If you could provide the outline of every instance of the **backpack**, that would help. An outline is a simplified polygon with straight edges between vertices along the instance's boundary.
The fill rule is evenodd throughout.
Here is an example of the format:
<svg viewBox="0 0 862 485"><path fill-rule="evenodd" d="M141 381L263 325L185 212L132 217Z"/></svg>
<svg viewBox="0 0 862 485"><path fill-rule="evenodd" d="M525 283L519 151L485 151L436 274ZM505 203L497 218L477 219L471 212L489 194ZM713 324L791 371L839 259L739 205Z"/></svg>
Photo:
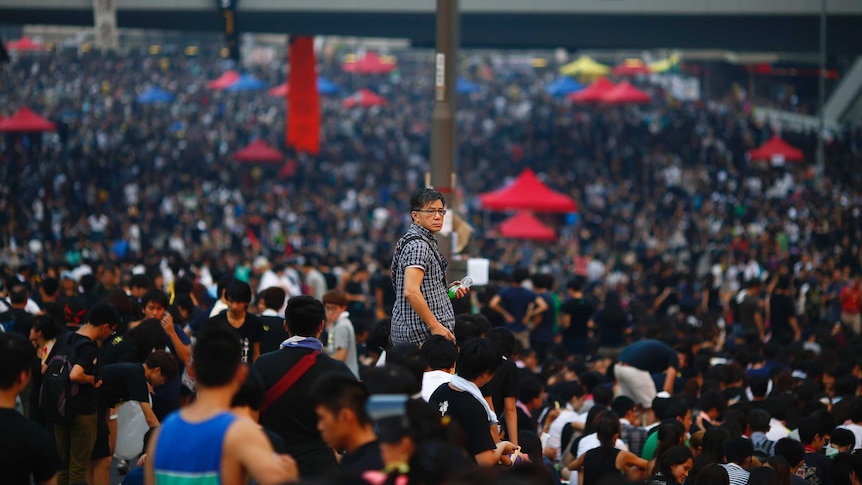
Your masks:
<svg viewBox="0 0 862 485"><path fill-rule="evenodd" d="M58 338L46 363L46 370L44 374L39 399L39 406L46 420L58 424L69 424L77 415L76 402L79 392L79 384L70 381L70 373L82 345L89 343L89 339L80 339L76 342L72 342L75 332L70 332Z"/></svg>
<svg viewBox="0 0 862 485"><path fill-rule="evenodd" d="M754 451L753 455L762 463L764 463L770 458L772 449L775 442L767 439L758 443L759 444L754 445Z"/></svg>

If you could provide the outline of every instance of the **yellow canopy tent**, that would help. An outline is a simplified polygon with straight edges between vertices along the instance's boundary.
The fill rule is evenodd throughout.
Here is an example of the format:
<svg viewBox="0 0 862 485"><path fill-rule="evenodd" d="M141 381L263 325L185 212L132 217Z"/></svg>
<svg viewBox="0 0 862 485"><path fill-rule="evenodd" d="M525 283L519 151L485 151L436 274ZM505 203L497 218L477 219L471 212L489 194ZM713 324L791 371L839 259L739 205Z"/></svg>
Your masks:
<svg viewBox="0 0 862 485"><path fill-rule="evenodd" d="M677 54L673 54L667 58L663 60L650 63L648 65L649 70L654 73L661 73L669 71L677 67L679 63L679 57Z"/></svg>
<svg viewBox="0 0 862 485"><path fill-rule="evenodd" d="M582 56L575 60L565 65L560 68L560 73L571 76L577 76L594 77L610 73L611 68L597 62L588 56Z"/></svg>

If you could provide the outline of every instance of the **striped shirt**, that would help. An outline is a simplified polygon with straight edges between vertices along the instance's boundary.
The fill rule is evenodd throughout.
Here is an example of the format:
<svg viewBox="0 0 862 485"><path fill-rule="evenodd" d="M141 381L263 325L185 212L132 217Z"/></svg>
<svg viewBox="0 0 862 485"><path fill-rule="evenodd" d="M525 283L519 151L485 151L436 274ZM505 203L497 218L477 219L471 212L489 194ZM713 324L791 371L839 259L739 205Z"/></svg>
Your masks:
<svg viewBox="0 0 862 485"><path fill-rule="evenodd" d="M391 340L393 344L409 342L420 346L431 334L427 322L423 322L404 296L404 272L409 267L419 267L425 272L420 286L420 290L431 311L437 320L451 331L454 331L455 318L452 304L448 297L445 279L448 263L441 255L436 240L430 231L414 223L396 245L392 262L392 276L396 297L392 313Z"/></svg>
<svg viewBox="0 0 862 485"><path fill-rule="evenodd" d="M727 472L729 477L729 481L730 485L746 485L750 476L750 472L745 470L741 467L735 463L730 463L726 464L721 464L721 466L725 468Z"/></svg>

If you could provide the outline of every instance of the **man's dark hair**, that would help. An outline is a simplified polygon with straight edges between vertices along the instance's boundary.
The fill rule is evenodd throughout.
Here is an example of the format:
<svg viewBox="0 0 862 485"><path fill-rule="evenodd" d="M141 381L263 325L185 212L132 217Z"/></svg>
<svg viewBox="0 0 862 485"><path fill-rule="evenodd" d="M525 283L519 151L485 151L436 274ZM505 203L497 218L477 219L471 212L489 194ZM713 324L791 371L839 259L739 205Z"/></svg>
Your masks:
<svg viewBox="0 0 862 485"><path fill-rule="evenodd" d="M748 423L752 432L761 432L765 433L769 431L770 425L770 414L765 410L757 408L749 410L748 417Z"/></svg>
<svg viewBox="0 0 862 485"><path fill-rule="evenodd" d="M285 313L285 319L288 330L291 336L316 337L325 318L325 313L323 304L312 296L304 295L300 295L289 298Z"/></svg>
<svg viewBox="0 0 862 485"><path fill-rule="evenodd" d="M619 416L625 416L626 413L636 407L635 401L628 396L620 395L613 400L611 404L611 409Z"/></svg>
<svg viewBox="0 0 862 485"><path fill-rule="evenodd" d="M59 288L59 282L56 278L48 277L42 280L41 287L42 291L47 295L52 296L58 292Z"/></svg>
<svg viewBox="0 0 862 485"><path fill-rule="evenodd" d="M566 382L566 383L559 385L557 389L557 393L560 399L565 403L569 403L574 397L581 397L586 394L586 390L578 382Z"/></svg>
<svg viewBox="0 0 862 485"><path fill-rule="evenodd" d="M782 438L775 443L774 448L774 452L776 456L782 456L787 460L791 467L796 467L803 461L805 453L804 445L801 443L790 438Z"/></svg>
<svg viewBox="0 0 862 485"><path fill-rule="evenodd" d="M676 396L670 396L663 404L663 412L664 416L663 420L675 419L679 420L683 419L690 409L683 400Z"/></svg>
<svg viewBox="0 0 862 485"><path fill-rule="evenodd" d="M541 396L543 389L542 383L536 378L532 377L528 377L519 381L519 400L523 403L527 403L533 400L537 397Z"/></svg>
<svg viewBox="0 0 862 485"><path fill-rule="evenodd" d="M724 453L728 463L732 463L743 464L745 460L754 455L754 448L749 438L741 437L730 438L724 445Z"/></svg>
<svg viewBox="0 0 862 485"><path fill-rule="evenodd" d="M517 267L512 272L510 280L511 282L519 284L525 280L530 276L529 270L525 267Z"/></svg>
<svg viewBox="0 0 862 485"><path fill-rule="evenodd" d="M817 435L821 433L821 424L818 419L811 417L806 417L801 420L798 429L800 441L803 445L807 445L811 444Z"/></svg>
<svg viewBox="0 0 862 485"><path fill-rule="evenodd" d="M581 278L576 277L571 279L567 282L567 289L575 292L579 292L583 291L583 282Z"/></svg>
<svg viewBox="0 0 862 485"><path fill-rule="evenodd" d="M726 401L719 390L710 390L702 395L699 401L699 408L703 411L707 411L715 409L722 413L724 409Z"/></svg>
<svg viewBox="0 0 862 485"><path fill-rule="evenodd" d="M438 200L442 202L445 208L445 198L440 192L430 188L419 189L411 195L410 202L410 211L422 210L430 204Z"/></svg>
<svg viewBox="0 0 862 485"><path fill-rule="evenodd" d="M0 333L0 389L10 389L22 372L30 372L31 367L36 355L33 345L24 337L15 333Z"/></svg>
<svg viewBox="0 0 862 485"><path fill-rule="evenodd" d="M180 277L175 280L174 285L174 293L180 295L187 295L191 294L194 286L194 282L190 278L186 277Z"/></svg>
<svg viewBox="0 0 862 485"><path fill-rule="evenodd" d="M207 387L219 387L228 384L234 377L241 362L241 343L233 331L217 327L209 327L200 333L192 351L197 384Z"/></svg>
<svg viewBox="0 0 862 485"><path fill-rule="evenodd" d="M107 324L114 328L116 328L120 322L120 314L116 307L110 303L103 301L98 301L90 309L87 317L86 322L93 326L101 326Z"/></svg>
<svg viewBox="0 0 862 485"><path fill-rule="evenodd" d="M249 284L240 280L234 280L227 288L225 295L225 299L228 301L246 303L250 303L252 299L252 292Z"/></svg>
<svg viewBox="0 0 862 485"><path fill-rule="evenodd" d="M178 364L176 358L171 354L163 350L155 350L148 355L144 363L148 368L152 369L159 368L162 375L168 380L172 379L178 373Z"/></svg>
<svg viewBox="0 0 862 485"><path fill-rule="evenodd" d="M839 446L845 446L852 445L851 451L856 448L856 438L854 433L846 428L836 427L830 433L830 443Z"/></svg>
<svg viewBox="0 0 862 485"><path fill-rule="evenodd" d="M388 362L383 366L369 368L363 371L362 376L365 387L371 395L382 394L400 394L413 395L420 392L422 386L416 379L412 372L398 365L394 365Z"/></svg>
<svg viewBox="0 0 862 485"><path fill-rule="evenodd" d="M410 372L413 376L420 389L426 367L426 363L418 346L411 342L404 342L395 344L387 351L386 358L386 363L398 366Z"/></svg>
<svg viewBox="0 0 862 485"><path fill-rule="evenodd" d="M554 282L554 278L551 274L543 273L541 274L537 274L532 277L532 281L535 288L552 289Z"/></svg>
<svg viewBox="0 0 862 485"><path fill-rule="evenodd" d="M129 286L137 288L143 288L148 290L152 288L152 279L145 274L133 274L130 279Z"/></svg>
<svg viewBox="0 0 862 485"><path fill-rule="evenodd" d="M249 372L244 382L236 392L232 398L231 407L248 407L255 411L260 411L263 405L266 391L263 383L259 375L255 372Z"/></svg>
<svg viewBox="0 0 862 485"><path fill-rule="evenodd" d="M421 354L428 368L432 370L438 370L449 369L454 366L458 355L458 350L456 345L451 341L440 335L431 335L423 344L420 349Z"/></svg>
<svg viewBox="0 0 862 485"><path fill-rule="evenodd" d="M219 299L223 298L225 292L230 285L235 279L231 274L227 273L219 278L217 282L217 296Z"/></svg>
<svg viewBox="0 0 862 485"><path fill-rule="evenodd" d="M364 385L351 376L340 374L330 373L319 378L310 391L312 403L316 406L323 406L332 413L336 414L343 409L348 409L353 411L361 425L370 425L372 422L366 410L366 404L369 394Z"/></svg>
<svg viewBox="0 0 862 485"><path fill-rule="evenodd" d="M144 308L151 302L163 307L163 308L167 309L169 303L169 299L167 294L163 291L158 289L150 289L145 293L141 299L141 307Z"/></svg>
<svg viewBox="0 0 862 485"><path fill-rule="evenodd" d="M484 336L492 327L488 319L484 315L478 314L457 314L454 329L454 334L456 338L456 342L459 347L463 347L469 340Z"/></svg>
<svg viewBox="0 0 862 485"><path fill-rule="evenodd" d="M484 373L488 372L492 373L496 371L503 359L498 347L485 337L471 340L462 347L456 362L456 374L463 378L471 381L477 378Z"/></svg>
<svg viewBox="0 0 862 485"><path fill-rule="evenodd" d="M261 291L261 298L264 304L267 309L278 310L283 306L286 296L285 290L279 287L271 287Z"/></svg>
<svg viewBox="0 0 862 485"><path fill-rule="evenodd" d="M765 376L761 375L755 375L750 378L749 385L753 396L757 398L765 398L767 395L769 382L769 378Z"/></svg>
<svg viewBox="0 0 862 485"><path fill-rule="evenodd" d="M513 333L509 330L503 327L494 327L486 332L485 337L497 346L502 355L507 358L511 358L515 348L515 339Z"/></svg>
<svg viewBox="0 0 862 485"><path fill-rule="evenodd" d="M9 298L11 304L16 305L26 304L28 300L29 296L27 289L23 284L17 284L12 287L10 291Z"/></svg>

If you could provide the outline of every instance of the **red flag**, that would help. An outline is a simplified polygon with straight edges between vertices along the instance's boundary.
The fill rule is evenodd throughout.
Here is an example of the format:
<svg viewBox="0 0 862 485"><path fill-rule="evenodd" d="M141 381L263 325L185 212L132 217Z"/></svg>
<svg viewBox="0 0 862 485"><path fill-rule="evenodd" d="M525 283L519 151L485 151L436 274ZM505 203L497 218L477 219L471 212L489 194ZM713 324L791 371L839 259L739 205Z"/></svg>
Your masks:
<svg viewBox="0 0 862 485"><path fill-rule="evenodd" d="M288 117L286 135L287 144L295 147L297 151L302 151L312 154L319 154L320 144L320 117L319 96L315 69L316 65L312 37L296 37L291 39L289 50L290 69L288 81L290 87L287 98Z"/></svg>

